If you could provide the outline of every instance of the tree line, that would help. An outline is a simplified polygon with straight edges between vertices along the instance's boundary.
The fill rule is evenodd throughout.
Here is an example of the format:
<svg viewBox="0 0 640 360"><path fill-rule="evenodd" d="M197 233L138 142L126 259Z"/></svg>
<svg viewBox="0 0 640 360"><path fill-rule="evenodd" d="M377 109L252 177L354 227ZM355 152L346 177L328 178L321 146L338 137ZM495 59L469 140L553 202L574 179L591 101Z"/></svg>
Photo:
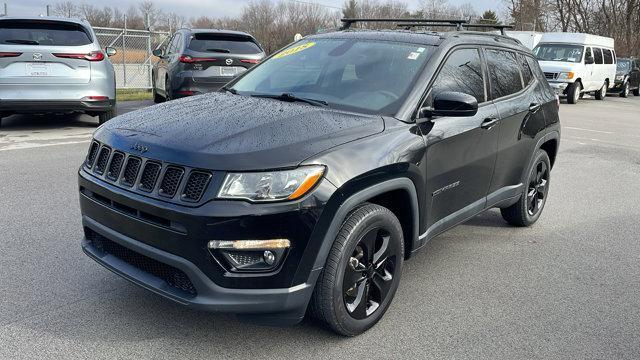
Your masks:
<svg viewBox="0 0 640 360"><path fill-rule="evenodd" d="M410 10L407 3L401 0L346 0L341 8L328 7L316 3L292 0L252 0L242 8L237 17L217 17L213 14L190 18L171 12L166 12L159 8L150 0L145 0L125 10L115 7L100 7L81 2L67 0L55 4L51 9L54 16L86 18L93 26L164 31L170 31L186 26L197 28L216 28L245 31L255 36L269 54L291 42L296 34L306 35L339 26L341 17L410 18L427 18L436 19L461 18L482 23L501 23L496 11L487 11L479 15L472 4L453 5L446 0L421 0L416 10ZM517 30L542 31L586 32L615 38L617 51L622 56L640 56L640 4L640 0L501 0L506 9L502 15L505 23L513 24ZM393 24L363 24L357 27L379 28L393 26Z"/></svg>

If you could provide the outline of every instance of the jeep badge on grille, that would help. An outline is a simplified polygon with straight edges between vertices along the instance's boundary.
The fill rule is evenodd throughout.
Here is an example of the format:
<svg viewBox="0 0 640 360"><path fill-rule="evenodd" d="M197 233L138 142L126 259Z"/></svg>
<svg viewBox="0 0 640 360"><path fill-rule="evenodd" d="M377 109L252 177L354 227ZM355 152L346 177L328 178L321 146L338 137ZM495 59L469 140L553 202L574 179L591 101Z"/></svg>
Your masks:
<svg viewBox="0 0 640 360"><path fill-rule="evenodd" d="M131 146L131 150L133 150L137 151L141 153L146 153L148 150L149 152L149 147L146 146L139 143L136 143Z"/></svg>

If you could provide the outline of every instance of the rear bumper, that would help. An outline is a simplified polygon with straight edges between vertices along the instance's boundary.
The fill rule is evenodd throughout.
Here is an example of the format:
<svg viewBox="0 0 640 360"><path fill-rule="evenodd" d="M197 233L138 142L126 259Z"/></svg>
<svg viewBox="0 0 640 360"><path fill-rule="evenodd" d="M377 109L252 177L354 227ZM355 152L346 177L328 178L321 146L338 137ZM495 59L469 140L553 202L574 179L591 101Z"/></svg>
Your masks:
<svg viewBox="0 0 640 360"><path fill-rule="evenodd" d="M179 82L178 86L174 88L174 98L178 98L188 96L218 91L229 82L234 79L233 77L221 78L196 79L190 76L185 76Z"/></svg>
<svg viewBox="0 0 640 360"><path fill-rule="evenodd" d="M115 100L99 101L65 100L4 100L0 99L0 111L9 113L22 114L58 113L61 112L78 112L99 113L108 111L114 107L116 102Z"/></svg>

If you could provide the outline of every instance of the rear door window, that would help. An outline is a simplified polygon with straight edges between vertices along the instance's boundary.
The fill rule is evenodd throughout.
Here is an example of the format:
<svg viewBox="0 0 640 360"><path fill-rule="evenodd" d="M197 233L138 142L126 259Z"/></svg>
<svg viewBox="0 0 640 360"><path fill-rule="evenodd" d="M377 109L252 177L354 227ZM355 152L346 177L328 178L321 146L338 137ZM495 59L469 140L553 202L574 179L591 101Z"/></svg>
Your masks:
<svg viewBox="0 0 640 360"><path fill-rule="evenodd" d="M251 37L226 34L206 33L197 33L192 36L189 45L189 49L194 51L205 52L239 54L247 55L252 54L258 54L262 52L261 48L250 38Z"/></svg>
<svg viewBox="0 0 640 360"><path fill-rule="evenodd" d="M603 57L602 50L599 48L593 48L594 56L594 60L595 64L603 64Z"/></svg>
<svg viewBox="0 0 640 360"><path fill-rule="evenodd" d="M613 64L613 56L611 50L607 49L603 49L604 64Z"/></svg>
<svg viewBox="0 0 640 360"><path fill-rule="evenodd" d="M483 69L478 49L460 49L454 51L447 59L439 73L432 87L432 97L439 93L449 91L466 93L475 97L479 103L485 102L485 86Z"/></svg>
<svg viewBox="0 0 640 360"><path fill-rule="evenodd" d="M89 31L79 24L61 22L43 21L27 21L5 20L0 22L0 44L11 44L39 46L80 46L92 43L92 39Z"/></svg>
<svg viewBox="0 0 640 360"><path fill-rule="evenodd" d="M486 52L487 65L489 70L489 75L491 87L491 95L492 99L498 99L518 92L523 88L518 63L514 52L504 50L488 49Z"/></svg>

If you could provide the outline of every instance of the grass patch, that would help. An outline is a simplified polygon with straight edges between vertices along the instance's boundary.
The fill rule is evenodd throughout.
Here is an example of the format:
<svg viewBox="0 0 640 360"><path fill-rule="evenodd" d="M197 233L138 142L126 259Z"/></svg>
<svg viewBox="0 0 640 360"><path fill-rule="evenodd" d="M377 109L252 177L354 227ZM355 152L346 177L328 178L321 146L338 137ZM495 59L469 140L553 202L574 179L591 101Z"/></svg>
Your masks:
<svg viewBox="0 0 640 360"><path fill-rule="evenodd" d="M117 89L116 93L116 97L118 101L126 101L147 100L152 100L153 98L151 90L143 89Z"/></svg>

